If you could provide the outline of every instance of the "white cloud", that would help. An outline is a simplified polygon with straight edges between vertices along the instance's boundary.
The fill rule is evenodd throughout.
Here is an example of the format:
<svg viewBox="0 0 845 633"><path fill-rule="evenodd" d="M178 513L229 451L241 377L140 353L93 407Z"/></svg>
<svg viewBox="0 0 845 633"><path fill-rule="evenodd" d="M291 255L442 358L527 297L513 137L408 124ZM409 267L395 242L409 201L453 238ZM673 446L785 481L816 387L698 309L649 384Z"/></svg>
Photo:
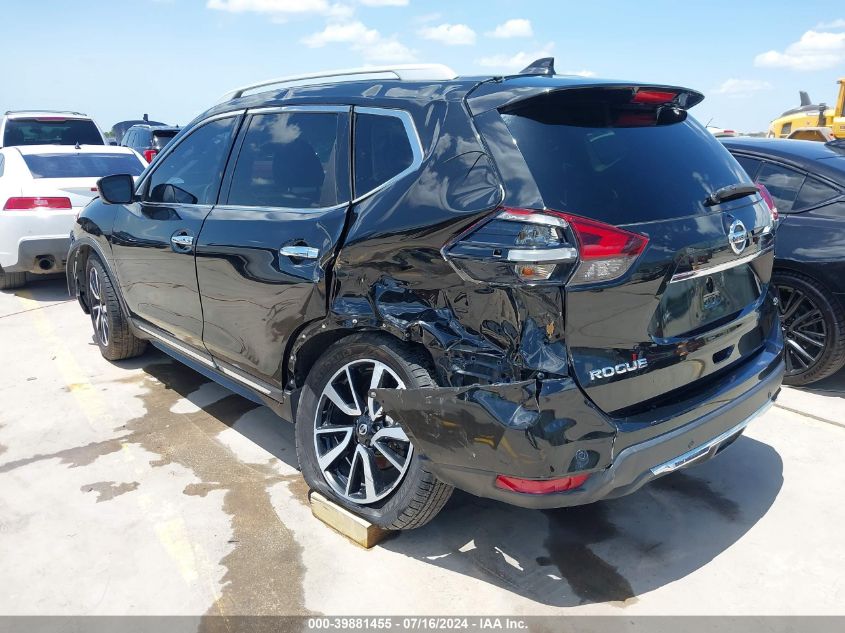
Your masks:
<svg viewBox="0 0 845 633"><path fill-rule="evenodd" d="M308 47L315 48L319 48L331 43L353 43L358 42L362 44L372 44L380 39L380 35L377 30L367 28L364 24L359 21L345 23L331 23L327 25L323 31L318 32L306 37L302 40Z"/></svg>
<svg viewBox="0 0 845 633"><path fill-rule="evenodd" d="M438 12L434 12L432 13L422 14L414 17L413 20L415 23L420 24L435 22L441 19L442 14Z"/></svg>
<svg viewBox="0 0 845 633"><path fill-rule="evenodd" d="M506 39L508 38L533 37L533 29L530 20L526 19L510 19L499 25L493 30L486 34L491 37Z"/></svg>
<svg viewBox="0 0 845 633"><path fill-rule="evenodd" d="M530 52L521 51L513 55L499 54L480 58L477 62L481 67L496 68L503 70L520 70L539 58L548 57L552 56L553 43L550 43L541 49Z"/></svg>
<svg viewBox="0 0 845 633"><path fill-rule="evenodd" d="M808 71L832 68L845 63L845 31L839 32L824 32L809 30L804 33L798 41L791 44L782 52L771 50L760 54L755 57L754 64L759 67L777 67Z"/></svg>
<svg viewBox="0 0 845 633"><path fill-rule="evenodd" d="M389 62L393 63L415 61L416 53L400 42L395 36L385 37L377 30L369 28L359 21L344 23L328 23L324 30L303 38L302 42L312 48L320 48L328 44L341 43L348 44L351 49L360 53L367 62Z"/></svg>
<svg viewBox="0 0 845 633"><path fill-rule="evenodd" d="M828 22L824 22L817 24L814 28L814 30L822 30L841 29L845 28L845 19L838 19Z"/></svg>
<svg viewBox="0 0 845 633"><path fill-rule="evenodd" d="M771 89L772 85L767 81L748 79L743 79L729 78L720 85L711 91L713 94L717 94L738 97L748 96L753 93Z"/></svg>
<svg viewBox="0 0 845 633"><path fill-rule="evenodd" d="M225 11L235 13L251 12L269 14L292 14L315 13L325 14L331 10L328 0L208 0L206 5L209 9Z"/></svg>
<svg viewBox="0 0 845 633"><path fill-rule="evenodd" d="M420 36L426 39L437 41L447 45L471 45L475 43L476 39L476 34L469 26L462 24L451 24L446 23L435 26L424 27L418 31Z"/></svg>
<svg viewBox="0 0 845 633"><path fill-rule="evenodd" d="M371 7L398 6L406 6L409 4L409 0L359 0L363 5Z"/></svg>
<svg viewBox="0 0 845 633"><path fill-rule="evenodd" d="M585 77L592 77L596 76L596 72L589 70L583 69L581 70L571 70L560 72L557 74Z"/></svg>

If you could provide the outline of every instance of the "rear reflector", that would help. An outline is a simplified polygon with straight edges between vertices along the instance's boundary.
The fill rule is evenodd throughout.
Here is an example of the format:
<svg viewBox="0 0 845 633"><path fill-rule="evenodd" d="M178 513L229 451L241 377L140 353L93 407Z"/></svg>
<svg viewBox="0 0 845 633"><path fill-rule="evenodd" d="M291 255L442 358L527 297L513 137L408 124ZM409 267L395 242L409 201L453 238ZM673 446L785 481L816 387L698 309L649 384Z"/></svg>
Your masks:
<svg viewBox="0 0 845 633"><path fill-rule="evenodd" d="M24 210L47 209L58 209L69 210L73 208L68 197L13 197L8 199L4 206L4 210Z"/></svg>
<svg viewBox="0 0 845 633"><path fill-rule="evenodd" d="M634 95L632 99L632 103L645 104L661 104L673 101L678 93L670 91L655 90L639 89Z"/></svg>
<svg viewBox="0 0 845 633"><path fill-rule="evenodd" d="M589 474L553 479L545 479L541 480L525 479L502 475L498 475L495 482L496 487L515 492L530 494L551 494L576 489L583 485L589 477Z"/></svg>

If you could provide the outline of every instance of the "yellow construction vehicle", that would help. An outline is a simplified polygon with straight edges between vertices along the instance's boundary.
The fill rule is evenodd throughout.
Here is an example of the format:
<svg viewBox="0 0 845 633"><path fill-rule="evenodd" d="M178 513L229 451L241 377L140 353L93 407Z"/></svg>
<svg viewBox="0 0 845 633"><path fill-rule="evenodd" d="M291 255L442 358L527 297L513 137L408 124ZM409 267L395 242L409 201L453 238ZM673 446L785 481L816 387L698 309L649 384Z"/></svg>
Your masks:
<svg viewBox="0 0 845 633"><path fill-rule="evenodd" d="M845 139L845 78L838 79L839 91L835 107L829 107L825 104L812 104L807 92L800 91L800 106L787 111L770 123L768 137L810 140L827 142L836 139Z"/></svg>

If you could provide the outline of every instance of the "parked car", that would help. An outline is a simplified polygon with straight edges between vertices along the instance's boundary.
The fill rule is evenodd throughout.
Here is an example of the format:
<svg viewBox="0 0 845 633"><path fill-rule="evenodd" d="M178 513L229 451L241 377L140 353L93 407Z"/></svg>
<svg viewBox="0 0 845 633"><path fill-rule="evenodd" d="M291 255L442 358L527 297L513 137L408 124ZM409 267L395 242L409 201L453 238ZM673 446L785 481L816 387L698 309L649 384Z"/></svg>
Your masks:
<svg viewBox="0 0 845 633"><path fill-rule="evenodd" d="M130 147L143 156L148 163L176 136L180 128L172 126L145 124L137 124L130 127L120 142L121 146Z"/></svg>
<svg viewBox="0 0 845 633"><path fill-rule="evenodd" d="M69 234L75 218L96 194L96 181L105 174L122 173L137 177L146 166L139 155L130 149L105 146L22 145L0 149L0 290L24 286L28 275L63 272L69 245Z"/></svg>
<svg viewBox="0 0 845 633"><path fill-rule="evenodd" d="M102 133L92 119L86 115L78 112L48 111L7 111L0 120L0 147L31 145L106 145Z"/></svg>
<svg viewBox="0 0 845 633"><path fill-rule="evenodd" d="M722 141L755 181L764 184L774 198L780 217L773 279L778 289L780 310L785 338L786 384L807 385L829 376L845 366L845 146L835 141L827 144L810 141L742 138Z"/></svg>
<svg viewBox="0 0 845 633"><path fill-rule="evenodd" d="M166 124L162 122L149 120L148 114L144 114L142 119L121 121L114 124L111 130L111 134L118 144L120 143L129 128L137 124L144 124L165 126Z"/></svg>
<svg viewBox="0 0 845 633"><path fill-rule="evenodd" d="M74 227L68 265L68 285L91 318L102 355L109 360L140 355L147 342L294 422L299 461L307 485L384 528L417 528L438 514L454 487L531 509L578 505L632 492L653 478L715 456L776 398L783 374L782 337L769 284L773 258L773 212L735 159L686 112L704 97L688 88L558 76L547 58L514 77L462 78L440 65L292 77L238 89L187 126L137 181L118 175L99 180L100 197L85 209Z"/></svg>

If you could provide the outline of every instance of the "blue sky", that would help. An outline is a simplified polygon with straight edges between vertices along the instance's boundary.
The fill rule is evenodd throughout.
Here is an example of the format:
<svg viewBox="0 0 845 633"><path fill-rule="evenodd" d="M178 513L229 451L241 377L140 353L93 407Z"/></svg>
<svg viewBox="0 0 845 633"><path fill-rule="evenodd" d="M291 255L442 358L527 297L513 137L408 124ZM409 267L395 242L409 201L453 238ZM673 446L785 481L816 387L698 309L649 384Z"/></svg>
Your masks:
<svg viewBox="0 0 845 633"><path fill-rule="evenodd" d="M544 0L99 0L6 2L3 10L2 69L0 73L0 109L49 108L81 110L92 115L105 130L118 120L138 117L145 112L168 123L185 124L226 91L250 81L316 70L419 61L445 63L461 74L514 72L537 56L555 55L557 71L683 85L702 90L708 98L692 112L701 122L749 131L766 129L770 120L798 102L798 90L808 90L815 101L834 102L837 77L845 77L845 9L835 3L806 0L783 11L762 0L694 2L653 0L649 2Z"/></svg>

